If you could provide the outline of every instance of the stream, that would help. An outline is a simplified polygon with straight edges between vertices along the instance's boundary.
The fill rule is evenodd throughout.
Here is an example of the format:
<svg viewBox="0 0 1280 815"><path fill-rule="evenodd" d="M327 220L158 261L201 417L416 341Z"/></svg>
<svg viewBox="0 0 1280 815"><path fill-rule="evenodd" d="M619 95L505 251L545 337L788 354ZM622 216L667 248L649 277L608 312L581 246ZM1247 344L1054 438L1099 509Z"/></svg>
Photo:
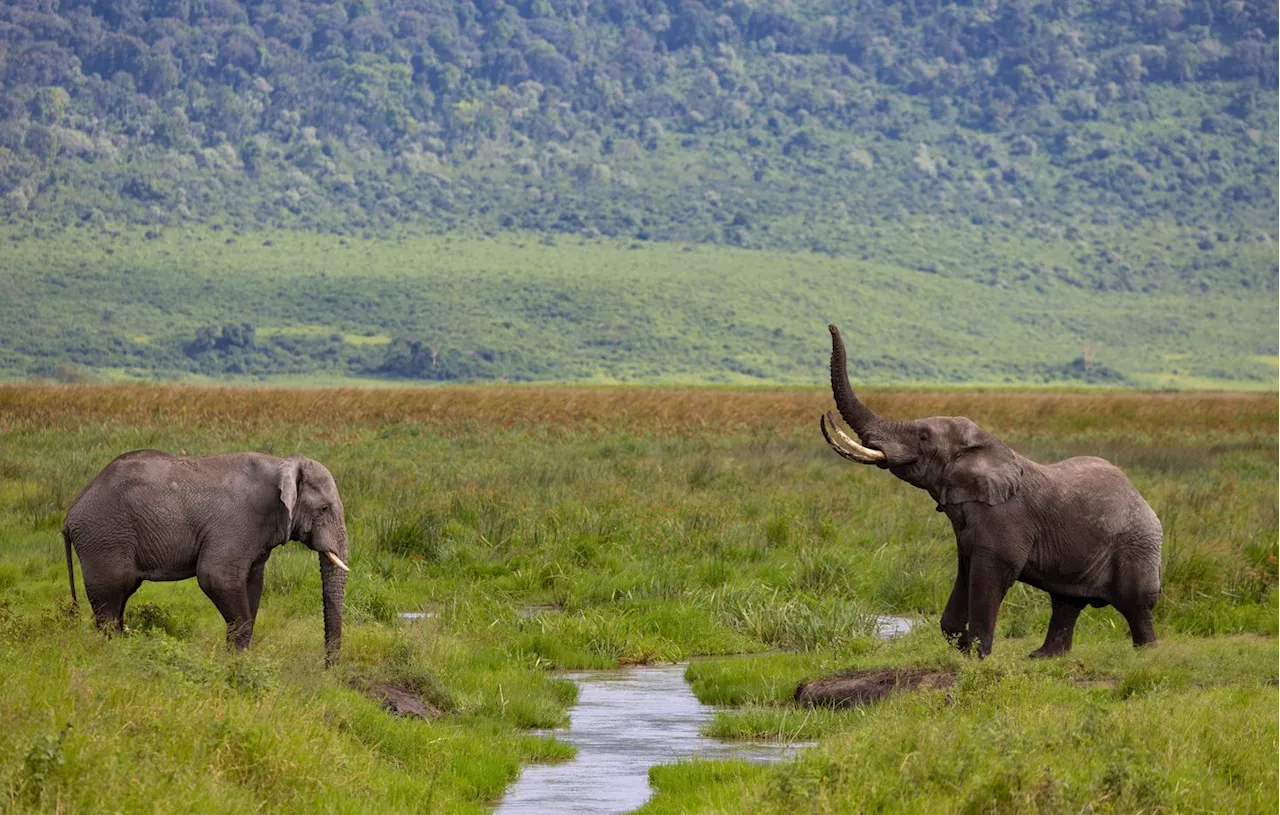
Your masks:
<svg viewBox="0 0 1280 815"><path fill-rule="evenodd" d="M686 664L563 673L578 686L578 701L570 711L570 726L553 734L578 748L576 757L567 763L526 765L497 808L498 815L523 815L527 813L624 813L643 805L653 793L647 778L650 766L691 758L740 759L757 762L779 761L793 756L803 744L720 742L699 734L716 710L697 701L684 677ZM914 620L898 617L880 617L878 634L886 639L908 631Z"/></svg>
<svg viewBox="0 0 1280 815"><path fill-rule="evenodd" d="M556 733L557 737L574 745L578 751L576 758L563 764L526 766L497 809L497 813L624 813L642 805L652 793L647 774L650 766L694 757L709 758L742 758L755 761L775 761L795 753L795 746L778 743L724 743L703 737L699 731L711 718L715 709L698 702L684 678L685 664L673 665L563 674L578 685L578 702L570 711L570 728Z"/></svg>

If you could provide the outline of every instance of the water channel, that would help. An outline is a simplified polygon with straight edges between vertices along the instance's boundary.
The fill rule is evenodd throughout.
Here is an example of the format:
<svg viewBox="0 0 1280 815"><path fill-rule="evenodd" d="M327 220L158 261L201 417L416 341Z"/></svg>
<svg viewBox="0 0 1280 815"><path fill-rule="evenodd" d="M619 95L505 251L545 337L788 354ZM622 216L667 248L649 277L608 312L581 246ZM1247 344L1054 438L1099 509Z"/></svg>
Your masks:
<svg viewBox="0 0 1280 815"><path fill-rule="evenodd" d="M577 757L563 764L526 766L497 809L498 815L524 815L534 813L623 813L643 805L652 793L648 780L649 767L691 758L736 758L762 762L776 761L791 757L802 744L721 742L703 737L700 732L714 714L714 708L698 702L684 678L685 664L570 673L562 675L578 684L578 702L570 711L569 729L554 732L557 737L577 747ZM880 617L878 635L887 638L909 631L914 620L898 617Z"/></svg>

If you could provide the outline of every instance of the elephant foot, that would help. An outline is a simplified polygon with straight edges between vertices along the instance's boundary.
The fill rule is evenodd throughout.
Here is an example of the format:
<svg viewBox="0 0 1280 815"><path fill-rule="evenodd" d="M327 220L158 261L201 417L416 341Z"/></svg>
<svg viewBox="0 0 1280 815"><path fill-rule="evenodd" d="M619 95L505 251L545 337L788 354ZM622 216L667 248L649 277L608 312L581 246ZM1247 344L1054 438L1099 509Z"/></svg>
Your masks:
<svg viewBox="0 0 1280 815"><path fill-rule="evenodd" d="M1042 659L1056 657L1064 655L1068 653L1070 649L1062 648L1050 648L1042 647L1030 653L1029 652L1028 657L1034 659Z"/></svg>

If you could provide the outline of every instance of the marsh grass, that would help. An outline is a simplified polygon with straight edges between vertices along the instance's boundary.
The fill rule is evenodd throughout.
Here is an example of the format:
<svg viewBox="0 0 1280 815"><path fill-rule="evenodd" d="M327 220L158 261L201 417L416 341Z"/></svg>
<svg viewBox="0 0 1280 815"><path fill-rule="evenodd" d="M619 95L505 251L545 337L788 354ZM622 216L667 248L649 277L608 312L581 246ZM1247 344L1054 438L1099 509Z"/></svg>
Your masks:
<svg viewBox="0 0 1280 815"><path fill-rule="evenodd" d="M913 634L867 654L841 657L774 654L695 662L686 672L699 698L734 707L718 713L708 732L722 738L820 742L790 763L754 769L696 763L667 766L651 774L659 794L644 812L716 811L715 801L731 800L751 812L936 811L1213 811L1268 812L1276 806L1276 723L1274 715L1277 649L1274 638L1245 635L1207 640L1175 634L1156 648L1137 652L1118 641L1094 641L1077 648L1069 658L1034 662L1021 656L1039 640L1005 641L1003 650L981 664L960 658L932 638ZM942 667L958 674L953 687L894 695L877 705L847 711L798 709L788 702L796 682L840 668L895 665Z"/></svg>
<svg viewBox="0 0 1280 815"><path fill-rule="evenodd" d="M380 518L375 521L373 530L374 544L377 548L394 555L429 563L439 563L448 537L444 519L440 514L428 511L415 516Z"/></svg>
<svg viewBox="0 0 1280 815"><path fill-rule="evenodd" d="M0 810L167 810L177 799L198 810L483 811L528 762L566 759L572 748L528 731L564 725L575 690L547 671L693 659L688 676L701 699L724 706L711 732L729 738L820 739L820 746L778 769L700 762L655 770L653 811L831 809L862 799L872 808L961 809L989 800L1007 809L1275 810L1276 405L1274 396L868 391L865 398L888 416L967 414L1029 454L1103 453L1117 457L1166 525L1164 594L1156 610L1160 646L1134 655L1123 621L1112 609L1085 610L1070 659L1028 663L1049 616L1042 593L1016 585L1001 610L995 658L977 665L946 649L935 630L955 559L951 530L924 496L879 471L851 466L827 452L813 425L830 398L821 392L594 388L449 388L393 391L0 386L0 758ZM120 452L142 446L200 454L245 449L310 455L328 464L342 489L352 544L343 664L323 671L317 556L294 544L272 554L252 650L225 654L221 619L193 581L144 585L128 607L128 636L106 639L92 631L86 609L70 620L59 526L66 507L93 474ZM892 701L872 712L802 712L787 703L799 681L845 668L893 664L946 665L961 671L951 704L938 694ZM431 722L397 720L351 685L361 679L400 683L444 712ZM922 615L918 630L887 645L873 639L875 614ZM434 617L402 621L399 613L426 609Z"/></svg>

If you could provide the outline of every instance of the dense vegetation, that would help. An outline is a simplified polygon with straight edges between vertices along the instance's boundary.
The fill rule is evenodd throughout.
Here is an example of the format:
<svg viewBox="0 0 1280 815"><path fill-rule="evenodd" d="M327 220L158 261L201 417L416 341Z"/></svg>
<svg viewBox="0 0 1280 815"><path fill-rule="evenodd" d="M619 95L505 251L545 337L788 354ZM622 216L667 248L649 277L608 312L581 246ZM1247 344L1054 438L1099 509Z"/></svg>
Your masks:
<svg viewBox="0 0 1280 815"><path fill-rule="evenodd" d="M1276 811L1277 417L1274 396L867 392L868 402L887 415L967 414L1035 458L1101 453L1121 464L1163 519L1164 593L1156 609L1160 645L1137 654L1113 609L1085 610L1070 659L1029 661L1050 613L1045 595L1019 585L1004 602L994 656L979 664L950 652L935 628L955 568L953 534L925 496L879 470L848 465L826 450L812 420L830 401L816 392L517 388L316 391L3 386L0 399L0 809L7 811L351 811L482 811L528 761L565 759L572 749L528 730L563 723L574 691L547 670L670 660L701 654L763 653L700 662L688 672L699 698L725 706L714 733L818 741L795 762L767 768L697 762L655 771L654 811L847 811L850 800L878 808L956 811L995 803L1006 811ZM69 599L59 530L67 504L89 478L120 451L144 446L203 454L247 448L311 454L330 466L342 489L353 541L343 665L323 672L316 557L292 544L271 557L254 647L242 656L222 651L223 621L194 583L145 584L129 605L129 636L107 640L59 610ZM845 666L949 666L959 672L956 687L853 713L798 712L787 701L797 681ZM363 680L394 682L421 694L443 714L429 722L396 720L351 686ZM869 637L874 612L924 615L919 632L887 645ZM435 618L405 623L398 611L436 611Z"/></svg>
<svg viewBox="0 0 1280 815"><path fill-rule="evenodd" d="M0 277L0 376L62 378L292 378L313 383L343 379L819 383L825 379L829 343L824 321L834 320L849 332L852 375L862 382L1034 383L1188 387L1275 388L1277 351L1275 293L1168 290L1140 293L1102 291L1064 281L1049 270L1071 247L1051 241L989 241L960 229L947 233L947 256L957 264L1008 268L1011 282L934 274L924 270L808 253L577 239L552 242L533 234L484 238L398 236L365 240L292 232L172 231L148 239L140 228L111 236L85 230L0 244L10 265ZM931 232L901 224L882 229L883 239L928 262L929 252L914 243ZM1220 246L1203 253L1221 262L1267 264L1266 247ZM1157 232L1130 236L1130 251L1159 261L1178 257Z"/></svg>
<svg viewBox="0 0 1280 815"><path fill-rule="evenodd" d="M962 3L825 0L817 3L630 0L597 5L567 0L490 1L360 0L313 5L291 0L131 0L110 3L46 0L0 7L0 197L6 212L44 224L127 220L159 226L191 222L309 227L354 234L410 222L428 228L504 228L892 256L896 248L868 238L862 228L915 215L1024 234L1093 235L1093 225L1186 227L1174 240L1185 254L1171 271L1125 255L1125 241L1098 232L1088 284L1131 291L1192 276L1222 287L1275 282L1272 264L1229 263L1229 273L1195 272L1199 244L1252 244L1274 229L1276 206L1277 10L1266 0L1068 0Z"/></svg>
<svg viewBox="0 0 1280 815"><path fill-rule="evenodd" d="M2 376L291 376L466 380L818 381L822 319L864 318L857 301L878 305L859 373L886 381L1077 382L1220 387L1276 380L1277 4L1248 0L1061 0L947 4L825 0L813 4L632 0L628 2L365 0L319 4L222 0L41 1L0 5L0 260L11 313L0 325ZM682 258L672 252L708 243L725 251ZM359 285L351 278L351 254L363 259ZM560 255L526 245L560 242Z"/></svg>

